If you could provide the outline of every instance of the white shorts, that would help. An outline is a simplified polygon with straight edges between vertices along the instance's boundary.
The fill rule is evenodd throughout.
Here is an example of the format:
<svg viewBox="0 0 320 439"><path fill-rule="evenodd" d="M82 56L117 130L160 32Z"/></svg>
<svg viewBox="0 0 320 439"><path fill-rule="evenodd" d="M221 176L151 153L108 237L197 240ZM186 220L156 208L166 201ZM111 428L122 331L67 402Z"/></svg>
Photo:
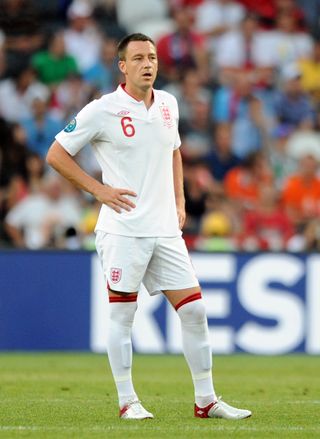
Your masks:
<svg viewBox="0 0 320 439"><path fill-rule="evenodd" d="M102 264L105 278L108 283L111 290L130 293L138 292L142 282L151 296L166 290L177 290L199 286L184 240L181 236L169 238L147 238L131 237L109 234L101 231L97 231L96 238L96 248Z"/></svg>

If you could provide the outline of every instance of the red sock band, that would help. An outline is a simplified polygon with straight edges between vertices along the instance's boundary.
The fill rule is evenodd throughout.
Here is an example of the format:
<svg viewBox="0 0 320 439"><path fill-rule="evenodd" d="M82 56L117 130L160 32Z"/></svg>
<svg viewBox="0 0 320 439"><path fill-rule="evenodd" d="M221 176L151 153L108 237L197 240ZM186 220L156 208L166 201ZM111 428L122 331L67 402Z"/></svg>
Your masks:
<svg viewBox="0 0 320 439"><path fill-rule="evenodd" d="M182 306L193 301L198 300L202 298L201 292L197 292L197 293L191 295L185 298L178 303L175 307L176 312L181 306Z"/></svg>
<svg viewBox="0 0 320 439"><path fill-rule="evenodd" d="M136 302L137 300L137 295L135 294L126 294L125 296L121 295L115 296L109 296L109 302L111 303L120 302L124 303L131 302Z"/></svg>

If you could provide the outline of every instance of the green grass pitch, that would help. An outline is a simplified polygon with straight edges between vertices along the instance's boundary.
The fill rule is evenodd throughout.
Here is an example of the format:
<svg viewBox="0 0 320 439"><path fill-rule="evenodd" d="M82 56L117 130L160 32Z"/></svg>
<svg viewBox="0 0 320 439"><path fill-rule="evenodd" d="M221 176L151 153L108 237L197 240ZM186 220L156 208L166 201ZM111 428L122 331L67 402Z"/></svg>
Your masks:
<svg viewBox="0 0 320 439"><path fill-rule="evenodd" d="M182 356L157 356L135 355L133 372L137 391L144 404L155 416L155 420L135 421L119 420L115 389L106 357L102 355L78 353L56 353L12 354L2 353L0 357L0 439L15 438L55 439L128 438L146 439L153 438L261 438L320 438L320 357L297 355L273 357L266 357L246 355L216 356L214 361L215 384L217 391L228 403L253 410L253 417L242 421L231 421L208 419L197 419L193 417L193 389L188 369Z"/></svg>

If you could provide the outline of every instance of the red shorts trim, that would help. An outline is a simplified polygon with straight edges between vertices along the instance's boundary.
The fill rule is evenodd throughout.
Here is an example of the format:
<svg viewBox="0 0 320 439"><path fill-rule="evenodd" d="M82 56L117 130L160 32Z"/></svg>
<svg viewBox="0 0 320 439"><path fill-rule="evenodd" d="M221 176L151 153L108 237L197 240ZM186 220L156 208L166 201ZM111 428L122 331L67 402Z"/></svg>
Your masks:
<svg viewBox="0 0 320 439"><path fill-rule="evenodd" d="M182 306L193 301L198 300L202 298L201 292L197 292L187 297L182 300L176 305L175 304L175 309L176 311Z"/></svg>
<svg viewBox="0 0 320 439"><path fill-rule="evenodd" d="M128 294L124 296L121 295L117 296L109 296L109 302L111 303L120 302L124 303L131 302L136 302L138 296L135 294Z"/></svg>

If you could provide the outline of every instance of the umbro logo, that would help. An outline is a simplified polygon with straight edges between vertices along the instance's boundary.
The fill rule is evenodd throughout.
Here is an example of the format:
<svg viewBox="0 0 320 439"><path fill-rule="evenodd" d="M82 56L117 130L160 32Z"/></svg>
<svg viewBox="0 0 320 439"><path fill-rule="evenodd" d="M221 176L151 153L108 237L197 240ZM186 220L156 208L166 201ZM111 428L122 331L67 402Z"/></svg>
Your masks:
<svg viewBox="0 0 320 439"><path fill-rule="evenodd" d="M120 116L125 116L129 114L131 112L127 110L122 110L118 112L117 115Z"/></svg>

